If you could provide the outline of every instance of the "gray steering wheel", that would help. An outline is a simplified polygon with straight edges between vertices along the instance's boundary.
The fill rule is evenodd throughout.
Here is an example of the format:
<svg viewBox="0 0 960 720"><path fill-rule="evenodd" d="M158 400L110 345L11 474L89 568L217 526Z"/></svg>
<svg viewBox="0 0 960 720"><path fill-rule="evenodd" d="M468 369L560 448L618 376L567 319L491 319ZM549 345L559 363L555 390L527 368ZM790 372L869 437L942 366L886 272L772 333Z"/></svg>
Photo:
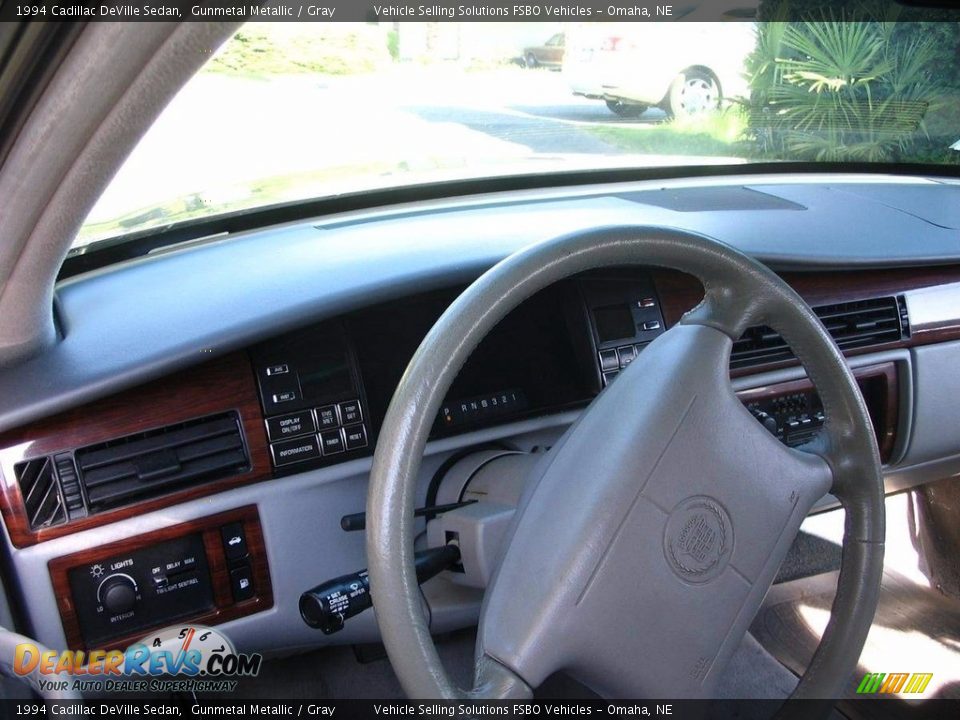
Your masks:
<svg viewBox="0 0 960 720"><path fill-rule="evenodd" d="M413 357L388 409L376 447L367 504L367 549L371 589L384 644L405 693L416 698L526 698L551 673L562 668L604 696L710 697L718 676L750 624L805 516L820 497L830 491L844 504L846 518L839 584L827 629L792 698L835 698L846 688L876 611L884 554L884 493L878 450L865 404L841 353L808 305L772 271L728 246L704 236L657 227L609 227L537 244L508 257L473 283L438 320ZM448 388L473 349L505 315L532 294L563 278L594 268L624 265L664 266L696 275L705 286L704 300L655 341L588 408L536 467L504 545L500 565L486 592L478 631L474 688L458 689L441 666L422 607L413 562L415 482L428 434ZM822 399L826 421L817 439L800 449L787 448L762 427L738 401L728 377L730 346L748 326L767 324L781 333L803 365Z"/></svg>

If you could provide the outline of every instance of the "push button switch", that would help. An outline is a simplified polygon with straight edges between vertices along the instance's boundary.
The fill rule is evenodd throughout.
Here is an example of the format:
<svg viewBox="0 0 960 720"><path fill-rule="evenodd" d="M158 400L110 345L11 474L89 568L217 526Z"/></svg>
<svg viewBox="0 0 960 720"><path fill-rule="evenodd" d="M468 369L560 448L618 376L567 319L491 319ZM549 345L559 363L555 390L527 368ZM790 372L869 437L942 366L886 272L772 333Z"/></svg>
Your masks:
<svg viewBox="0 0 960 720"><path fill-rule="evenodd" d="M252 598L255 591L251 568L245 564L232 570L230 574L232 591L235 602L238 602Z"/></svg>
<svg viewBox="0 0 960 720"><path fill-rule="evenodd" d="M221 535L225 553L228 561L232 562L241 560L247 556L247 546L242 523L238 522L234 522L221 527Z"/></svg>
<svg viewBox="0 0 960 720"><path fill-rule="evenodd" d="M270 448L274 463L276 467L307 460L318 459L322 455L315 435L270 444Z"/></svg>
<svg viewBox="0 0 960 720"><path fill-rule="evenodd" d="M316 431L312 413L308 410L305 411L268 419L267 424L269 439L272 441L312 434Z"/></svg>
<svg viewBox="0 0 960 720"><path fill-rule="evenodd" d="M339 405L341 420L344 425L362 422L362 416L360 402L355 400L340 403Z"/></svg>
<svg viewBox="0 0 960 720"><path fill-rule="evenodd" d="M320 434L323 456L331 455L343 452L344 448L342 436L339 430L330 430Z"/></svg>
<svg viewBox="0 0 960 720"><path fill-rule="evenodd" d="M336 406L332 405L317 408L316 413L319 426L321 430L339 427L337 410Z"/></svg>
<svg viewBox="0 0 960 720"><path fill-rule="evenodd" d="M617 370L619 367L619 363L617 351L613 349L599 351L599 355L601 370L604 372L612 370Z"/></svg>
<svg viewBox="0 0 960 720"><path fill-rule="evenodd" d="M634 346L630 345L618 348L619 360L619 367L622 369L628 367L626 366L636 358L636 352Z"/></svg>
<svg viewBox="0 0 960 720"><path fill-rule="evenodd" d="M298 396L296 390L285 390L273 394L272 398L274 403L277 404L289 402L296 400Z"/></svg>
<svg viewBox="0 0 960 720"><path fill-rule="evenodd" d="M367 437L364 425L360 424L359 425L349 426L344 429L347 450L359 449L367 446Z"/></svg>

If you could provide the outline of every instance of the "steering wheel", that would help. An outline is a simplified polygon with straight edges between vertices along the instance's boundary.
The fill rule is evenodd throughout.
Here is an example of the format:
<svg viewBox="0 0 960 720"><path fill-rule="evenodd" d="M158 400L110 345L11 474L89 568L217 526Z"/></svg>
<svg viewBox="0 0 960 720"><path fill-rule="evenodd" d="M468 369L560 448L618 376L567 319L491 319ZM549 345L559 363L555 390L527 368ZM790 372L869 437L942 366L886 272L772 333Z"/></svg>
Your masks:
<svg viewBox="0 0 960 720"><path fill-rule="evenodd" d="M835 698L846 688L876 611L884 554L884 494L878 449L864 401L840 352L809 306L775 273L727 245L700 235L657 227L609 227L537 244L506 258L473 283L442 315L415 353L389 406L376 447L367 504L367 549L371 591L384 644L404 691L413 698L476 699L526 698L551 673L562 668L602 695L636 697L710 697L718 676L745 633L809 509L828 491L840 500L846 512L841 568L829 624L792 698ZM502 550L501 562L485 594L478 631L474 688L459 689L441 666L421 604L413 558L415 485L422 453L443 397L472 350L505 315L532 294L559 280L590 269L623 265L670 267L699 277L706 291L703 301L652 343L594 401L535 468ZM748 326L765 324L779 331L802 363L822 399L826 419L818 438L799 449L787 448L758 423L737 399L727 372L731 345Z"/></svg>

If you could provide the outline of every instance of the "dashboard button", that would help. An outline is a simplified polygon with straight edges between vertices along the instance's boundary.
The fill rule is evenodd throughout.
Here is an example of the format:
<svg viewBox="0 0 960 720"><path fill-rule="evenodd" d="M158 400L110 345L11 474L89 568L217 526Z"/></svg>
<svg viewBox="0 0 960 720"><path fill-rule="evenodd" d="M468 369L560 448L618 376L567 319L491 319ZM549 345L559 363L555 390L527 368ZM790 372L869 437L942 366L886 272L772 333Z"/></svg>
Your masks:
<svg viewBox="0 0 960 720"><path fill-rule="evenodd" d="M294 401L297 399L297 392L294 390L287 390L272 394L273 402L276 404Z"/></svg>
<svg viewBox="0 0 960 720"><path fill-rule="evenodd" d="M331 428L335 428L339 426L339 417L335 404L317 408L316 415L320 430Z"/></svg>
<svg viewBox="0 0 960 720"><path fill-rule="evenodd" d="M240 522L234 522L221 527L221 535L225 553L228 561L236 561L241 560L247 556L247 545L242 523Z"/></svg>
<svg viewBox="0 0 960 720"><path fill-rule="evenodd" d="M613 371L603 372L603 382L604 386L609 385L616 377L620 372L615 370Z"/></svg>
<svg viewBox="0 0 960 720"><path fill-rule="evenodd" d="M638 300L637 304L639 308L647 308L654 307L656 303L654 297L645 297Z"/></svg>
<svg viewBox="0 0 960 720"><path fill-rule="evenodd" d="M622 369L635 359L637 353L633 345L618 348L619 366Z"/></svg>
<svg viewBox="0 0 960 720"><path fill-rule="evenodd" d="M362 448L367 446L367 437L364 424L349 426L344 428L346 450L352 450Z"/></svg>
<svg viewBox="0 0 960 720"><path fill-rule="evenodd" d="M323 455L327 456L343 452L344 448L343 439L340 430L330 430L320 434Z"/></svg>
<svg viewBox="0 0 960 720"><path fill-rule="evenodd" d="M230 571L231 584L234 601L239 602L253 597L255 591L251 568L245 564Z"/></svg>
<svg viewBox="0 0 960 720"><path fill-rule="evenodd" d="M302 412L266 419L269 439L273 441L314 433L316 429L312 411L306 410Z"/></svg>
<svg viewBox="0 0 960 720"><path fill-rule="evenodd" d="M266 371L266 376L271 376L285 374L289 373L289 368L288 364L277 364L273 365L267 366Z"/></svg>
<svg viewBox="0 0 960 720"><path fill-rule="evenodd" d="M661 323L656 320L651 321L647 321L643 323L642 328L645 331L657 330L661 328Z"/></svg>
<svg viewBox="0 0 960 720"><path fill-rule="evenodd" d="M321 458L321 452L316 434L305 437L271 444L270 447L275 467L312 459Z"/></svg>
<svg viewBox="0 0 960 720"><path fill-rule="evenodd" d="M341 420L344 425L361 422L363 420L359 401L355 401L340 402L339 407Z"/></svg>
<svg viewBox="0 0 960 720"><path fill-rule="evenodd" d="M609 350L603 350L599 352L599 356L601 371L617 370L619 366L619 362L617 352L614 348Z"/></svg>

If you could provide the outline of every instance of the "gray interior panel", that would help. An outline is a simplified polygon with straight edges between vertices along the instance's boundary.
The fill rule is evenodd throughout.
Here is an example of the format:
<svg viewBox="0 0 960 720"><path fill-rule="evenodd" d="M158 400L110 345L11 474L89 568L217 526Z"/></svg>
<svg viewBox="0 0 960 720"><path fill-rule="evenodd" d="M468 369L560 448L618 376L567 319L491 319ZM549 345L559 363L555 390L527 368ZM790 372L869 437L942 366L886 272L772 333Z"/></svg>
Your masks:
<svg viewBox="0 0 960 720"><path fill-rule="evenodd" d="M913 358L915 397L915 415L910 455L910 459L916 463L922 463L960 454L960 371L960 343L954 342L917 347L912 350Z"/></svg>

